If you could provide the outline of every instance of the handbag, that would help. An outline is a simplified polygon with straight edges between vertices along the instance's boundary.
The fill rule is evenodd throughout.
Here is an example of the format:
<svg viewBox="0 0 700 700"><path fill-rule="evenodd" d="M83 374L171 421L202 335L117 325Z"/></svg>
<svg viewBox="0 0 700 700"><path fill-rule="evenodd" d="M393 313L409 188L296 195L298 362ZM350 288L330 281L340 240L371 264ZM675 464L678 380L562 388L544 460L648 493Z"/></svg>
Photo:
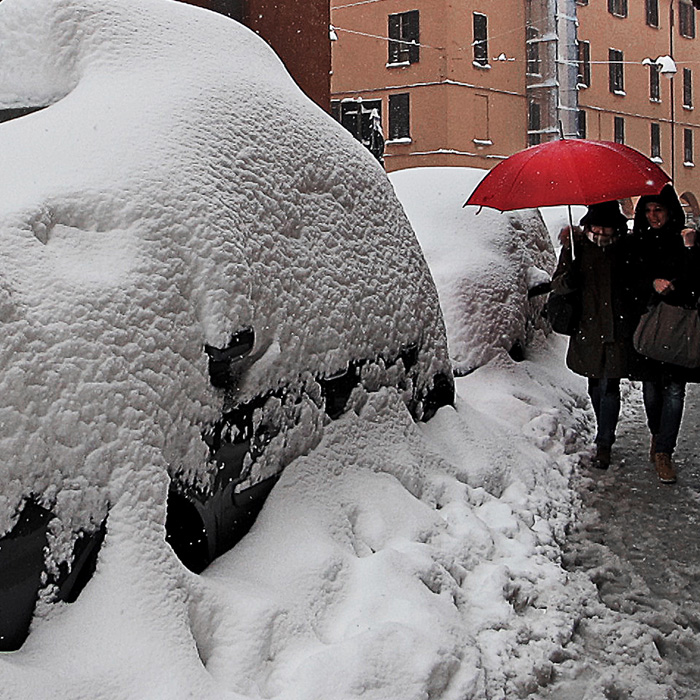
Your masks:
<svg viewBox="0 0 700 700"><path fill-rule="evenodd" d="M688 368L700 368L700 316L697 309L690 309L671 305L661 301L642 315L633 337L633 344L636 351L645 356L663 362Z"/></svg>
<svg viewBox="0 0 700 700"><path fill-rule="evenodd" d="M572 335L576 330L579 323L581 311L581 303L580 292L574 291L566 294L562 294L551 292L548 297L546 305L546 316L555 332L565 335Z"/></svg>

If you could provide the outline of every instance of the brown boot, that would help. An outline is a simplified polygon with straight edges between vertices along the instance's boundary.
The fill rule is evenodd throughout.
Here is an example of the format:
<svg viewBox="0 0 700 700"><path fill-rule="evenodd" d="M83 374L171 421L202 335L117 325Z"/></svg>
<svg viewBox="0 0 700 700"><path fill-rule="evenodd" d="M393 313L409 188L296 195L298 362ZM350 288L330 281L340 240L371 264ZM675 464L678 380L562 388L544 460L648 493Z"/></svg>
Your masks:
<svg viewBox="0 0 700 700"><path fill-rule="evenodd" d="M649 458L650 462L655 463L656 451L656 444L657 436L652 434L651 436L649 454Z"/></svg>
<svg viewBox="0 0 700 700"><path fill-rule="evenodd" d="M609 468L611 460L611 448L607 446L598 445L592 463L594 467L602 470L606 470Z"/></svg>
<svg viewBox="0 0 700 700"><path fill-rule="evenodd" d="M673 463L670 454L657 452L655 455L655 468L661 482L669 484L676 482L676 475Z"/></svg>

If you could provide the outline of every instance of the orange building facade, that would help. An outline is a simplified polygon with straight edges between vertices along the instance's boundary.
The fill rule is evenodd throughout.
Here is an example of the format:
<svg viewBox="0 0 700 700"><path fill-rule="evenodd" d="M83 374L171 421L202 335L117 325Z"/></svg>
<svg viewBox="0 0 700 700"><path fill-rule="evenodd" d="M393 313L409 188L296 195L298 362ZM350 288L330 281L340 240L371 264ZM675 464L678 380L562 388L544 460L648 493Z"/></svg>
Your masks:
<svg viewBox="0 0 700 700"><path fill-rule="evenodd" d="M581 134L588 138L624 142L651 157L670 175L679 194L696 216L699 212L700 176L695 166L700 166L700 42L697 12L690 0L631 0L624 2L617 1L615 13L608 11L607 2L577 2L578 39L582 61L578 89L578 105L581 116Z"/></svg>
<svg viewBox="0 0 700 700"><path fill-rule="evenodd" d="M525 124L527 119L526 82L522 63L524 52L525 2L516 2L505 14L502 0L481 0L478 8L488 21L491 39L486 62L475 61L472 43L474 11L468 4L444 0L386 0L359 4L350 0L331 0L331 21L336 40L332 42L332 103L334 115L348 126L364 119L363 137L367 137L368 112L378 110L386 140L384 155L387 170L434 165L469 165L489 167L500 158L527 146L526 131L512 126ZM501 54L506 60L492 61L491 57ZM398 41L389 41L390 32Z"/></svg>
<svg viewBox="0 0 700 700"><path fill-rule="evenodd" d="M695 215L700 214L696 194L700 189L694 165L700 154L700 26L696 27L699 0L394 0L331 0L332 48L331 108L335 117L367 144L379 124L384 142L384 163L387 171L420 166L465 166L487 168L526 146L564 136L624 142L651 157L664 168Z"/></svg>

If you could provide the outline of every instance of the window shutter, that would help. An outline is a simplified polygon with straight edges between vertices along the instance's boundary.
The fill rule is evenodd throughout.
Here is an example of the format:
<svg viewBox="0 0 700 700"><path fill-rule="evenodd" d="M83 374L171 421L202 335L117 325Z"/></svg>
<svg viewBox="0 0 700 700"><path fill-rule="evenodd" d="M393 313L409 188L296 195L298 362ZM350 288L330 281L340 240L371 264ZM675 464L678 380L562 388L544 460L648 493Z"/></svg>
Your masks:
<svg viewBox="0 0 700 700"><path fill-rule="evenodd" d="M388 32L390 40L388 43L388 63L397 63L399 60L399 50L400 46L396 41L392 41L400 38L400 15L389 15L388 20Z"/></svg>
<svg viewBox="0 0 700 700"><path fill-rule="evenodd" d="M419 61L420 50L419 43L420 38L419 23L419 10L407 12L406 15L406 20L407 24L406 29L406 37L408 41L412 41L416 43L409 46L409 62L414 63Z"/></svg>

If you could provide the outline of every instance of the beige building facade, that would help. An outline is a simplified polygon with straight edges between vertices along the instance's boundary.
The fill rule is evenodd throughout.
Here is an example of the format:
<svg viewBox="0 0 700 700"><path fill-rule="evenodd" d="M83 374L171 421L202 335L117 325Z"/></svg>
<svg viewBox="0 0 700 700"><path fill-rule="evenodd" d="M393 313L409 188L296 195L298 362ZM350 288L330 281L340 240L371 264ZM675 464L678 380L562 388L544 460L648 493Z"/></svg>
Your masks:
<svg viewBox="0 0 700 700"><path fill-rule="evenodd" d="M700 27L696 27L698 0L331 0L332 75L330 79L333 115L376 153L388 171L419 166L464 166L489 168L507 156L532 144L566 136L623 142L653 158L672 178L687 207L697 217L700 186L694 161L700 158Z"/></svg>

